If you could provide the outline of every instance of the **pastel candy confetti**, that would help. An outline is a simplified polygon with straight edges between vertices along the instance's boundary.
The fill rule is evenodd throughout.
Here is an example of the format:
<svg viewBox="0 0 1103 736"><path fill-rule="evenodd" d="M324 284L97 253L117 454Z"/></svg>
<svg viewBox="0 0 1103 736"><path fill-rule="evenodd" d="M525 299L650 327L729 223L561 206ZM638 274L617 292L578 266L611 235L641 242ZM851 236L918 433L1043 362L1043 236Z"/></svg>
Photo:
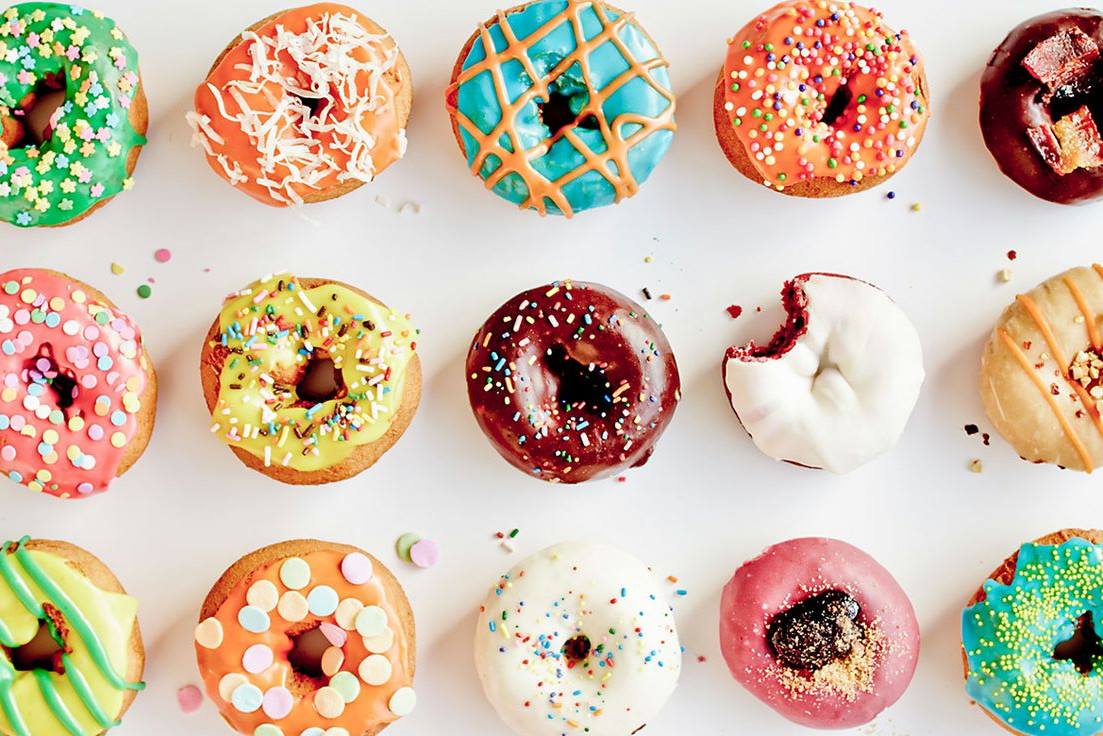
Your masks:
<svg viewBox="0 0 1103 736"><path fill-rule="evenodd" d="M187 685L177 689L177 700L180 710L187 715L196 712L201 706L204 700L201 690L194 685Z"/></svg>
<svg viewBox="0 0 1103 736"><path fill-rule="evenodd" d="M435 541L429 540L421 540L412 546L410 550L410 560L417 566L424 569L433 567L439 562L440 556L440 551L439 546Z"/></svg>

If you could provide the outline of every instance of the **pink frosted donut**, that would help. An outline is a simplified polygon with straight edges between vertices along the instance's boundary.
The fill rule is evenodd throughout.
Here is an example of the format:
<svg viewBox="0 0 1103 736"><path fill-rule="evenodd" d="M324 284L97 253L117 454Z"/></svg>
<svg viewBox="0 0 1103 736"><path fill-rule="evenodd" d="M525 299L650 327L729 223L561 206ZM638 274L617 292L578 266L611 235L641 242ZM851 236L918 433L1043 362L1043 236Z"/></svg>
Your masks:
<svg viewBox="0 0 1103 736"><path fill-rule="evenodd" d="M811 728L842 729L865 725L898 700L910 684L917 663L920 641L919 626L910 600L891 574L866 553L844 542L822 538L805 538L779 543L739 568L724 590L721 602L720 638L722 650L733 676L755 696L789 720Z"/></svg>
<svg viewBox="0 0 1103 736"><path fill-rule="evenodd" d="M59 272L39 269L19 269L0 274L0 474L33 490L64 498L81 497L107 490L113 480L133 465L145 449L153 428L156 398L156 378L137 327L100 292Z"/></svg>

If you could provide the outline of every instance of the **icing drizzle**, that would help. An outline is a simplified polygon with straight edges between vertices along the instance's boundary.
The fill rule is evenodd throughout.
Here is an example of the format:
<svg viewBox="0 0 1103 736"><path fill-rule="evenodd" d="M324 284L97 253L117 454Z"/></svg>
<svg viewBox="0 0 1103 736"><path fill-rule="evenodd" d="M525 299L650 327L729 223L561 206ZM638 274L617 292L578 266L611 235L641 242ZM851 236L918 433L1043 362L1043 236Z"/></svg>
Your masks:
<svg viewBox="0 0 1103 736"><path fill-rule="evenodd" d="M145 144L146 138L130 122L130 109L140 89L137 54L115 22L98 13L59 3L37 2L15 5L0 14L0 128L8 128L10 123L20 124L26 99L44 85L64 84L68 98L52 117L48 139L40 144L9 148L10 140L0 138L0 220L22 227L60 225L75 219L99 203L132 186L126 169L132 150Z"/></svg>
<svg viewBox="0 0 1103 736"><path fill-rule="evenodd" d="M574 212L616 202L633 195L668 149L674 130L675 99L667 71L668 63L632 14L618 11L597 0L539 0L518 10L500 11L492 21L480 25L477 39L463 63L463 68L447 91L447 104L453 114L470 168L495 192L523 208L571 216ZM539 105L548 101L553 93L570 95L576 120L595 120L595 129L571 124L554 134L541 119Z"/></svg>
<svg viewBox="0 0 1103 736"><path fill-rule="evenodd" d="M963 639L968 665L967 691L975 701L1015 732L1035 736L1095 736L1103 727L1103 674L1096 659L1095 668L1085 676L1073 662L1054 658L1056 646L1071 639L1083 614L1093 613L1097 632L1103 613L1103 548L1078 537L1060 545L1024 544L1019 551L1014 579L1006 585L989 579L984 585L985 600L965 609L963 616Z"/></svg>
<svg viewBox="0 0 1103 736"><path fill-rule="evenodd" d="M123 707L126 691L143 690L145 683L128 681L121 672L126 664L137 605L131 597L98 589L60 557L28 548L29 536L16 543L5 542L0 557L0 678L0 730L9 730L15 736L32 736L43 733L59 733L58 726L71 736L92 736L119 724L115 718ZM28 672L16 671L7 652L31 641L42 622L46 624L52 638L62 647L63 673L35 670ZM82 711L69 707L79 702Z"/></svg>

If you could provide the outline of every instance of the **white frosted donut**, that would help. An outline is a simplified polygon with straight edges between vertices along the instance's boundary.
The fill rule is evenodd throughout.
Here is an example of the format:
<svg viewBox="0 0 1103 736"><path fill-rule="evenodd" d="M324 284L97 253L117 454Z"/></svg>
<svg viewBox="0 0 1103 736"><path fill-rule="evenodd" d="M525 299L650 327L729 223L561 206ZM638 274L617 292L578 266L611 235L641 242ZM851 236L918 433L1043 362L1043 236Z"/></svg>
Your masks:
<svg viewBox="0 0 1103 736"><path fill-rule="evenodd" d="M781 294L788 318L767 346L749 345L729 348L724 361L724 382L732 407L760 450L775 459L840 473L852 471L895 445L916 403L924 375L921 345L917 332L903 311L879 288L851 277L811 272L787 282Z"/></svg>
<svg viewBox="0 0 1103 736"><path fill-rule="evenodd" d="M503 576L489 595L480 616L475 643L476 666L486 695L504 722L520 736L560 736L568 732L594 736L628 736L646 725L661 709L675 689L681 670L681 651L672 611L660 582L647 566L619 549L587 543L562 543L537 553Z"/></svg>

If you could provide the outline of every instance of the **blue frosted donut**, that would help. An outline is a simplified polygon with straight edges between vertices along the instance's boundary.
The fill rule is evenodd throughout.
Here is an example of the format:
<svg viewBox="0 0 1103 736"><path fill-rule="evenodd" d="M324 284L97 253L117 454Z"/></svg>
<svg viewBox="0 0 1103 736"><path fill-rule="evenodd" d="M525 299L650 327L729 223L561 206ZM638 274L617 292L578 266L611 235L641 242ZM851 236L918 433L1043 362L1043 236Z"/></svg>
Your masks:
<svg viewBox="0 0 1103 736"><path fill-rule="evenodd" d="M565 215L618 202L636 192L668 150L673 137L675 103L666 62L648 34L632 16L595 0L539 0L504 12L480 26L461 53L446 97L455 132L470 168L498 195L527 209Z"/></svg>

